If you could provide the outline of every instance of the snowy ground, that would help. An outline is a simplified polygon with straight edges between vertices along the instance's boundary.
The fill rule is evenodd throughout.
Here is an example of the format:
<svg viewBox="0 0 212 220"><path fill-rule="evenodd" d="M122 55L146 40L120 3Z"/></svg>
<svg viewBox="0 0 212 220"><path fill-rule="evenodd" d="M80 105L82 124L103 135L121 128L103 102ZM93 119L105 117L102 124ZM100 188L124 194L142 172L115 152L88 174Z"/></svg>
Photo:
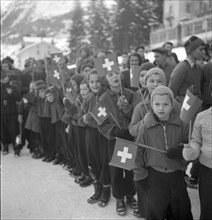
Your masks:
<svg viewBox="0 0 212 220"><path fill-rule="evenodd" d="M17 158L14 157L11 148L9 154L1 157L1 220L18 219L22 220L27 219L35 220L33 219L52 219L50 220L59 219L66 219L70 220L75 219L123 219L138 219L132 215L132 210L128 209L128 214L124 217L118 216L115 211L115 200L113 197L109 204L104 208L97 207L97 204L88 204L86 200L93 194L93 185L86 188L82 188L75 183L73 178L69 176L67 171L66 171L59 165L55 165L38 160L32 159L28 150L24 147L21 157ZM199 219L199 203L197 190L189 189L189 193L192 203L192 208L194 219Z"/></svg>

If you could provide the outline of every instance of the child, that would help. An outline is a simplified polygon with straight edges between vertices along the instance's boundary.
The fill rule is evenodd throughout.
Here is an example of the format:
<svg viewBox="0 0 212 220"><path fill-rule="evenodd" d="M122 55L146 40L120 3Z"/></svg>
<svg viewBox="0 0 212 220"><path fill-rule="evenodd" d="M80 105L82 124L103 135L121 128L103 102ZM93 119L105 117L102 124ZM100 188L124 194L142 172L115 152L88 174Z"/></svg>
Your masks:
<svg viewBox="0 0 212 220"><path fill-rule="evenodd" d="M151 93L151 103L152 111L148 112L145 117L143 123L140 127L137 139L138 143L150 146L156 150L146 148L138 147L135 163L134 175L134 179L136 182L136 189L138 194L138 198L142 198L142 202L138 205L144 206L144 210L141 210L142 206L138 209L144 212L145 217L148 219L165 219L165 218L170 207L173 219L192 219L191 205L184 179L184 172L186 169L186 164L179 151L182 151L182 143L187 143L188 139L188 127L180 120L178 116L172 113L174 98L173 92L167 86L159 86ZM166 151L167 153L157 151L156 149Z"/></svg>
<svg viewBox="0 0 212 220"><path fill-rule="evenodd" d="M139 84L139 88L134 94L133 103L133 107L134 109L136 105L141 101L143 101L143 99L145 99L148 94L148 91L145 84L145 77L148 70L155 67L155 65L149 62L145 62L147 63L142 64L139 69L140 71Z"/></svg>
<svg viewBox="0 0 212 220"><path fill-rule="evenodd" d="M212 106L206 110L199 113L196 118L194 123L191 141L190 141L189 145L184 145L183 154L184 159L188 161L194 160L198 158L200 163L199 170L199 192L201 212L200 217L201 220L206 219L212 219L212 211L211 207L212 201L212 143ZM210 83L209 90L212 98L212 80Z"/></svg>
<svg viewBox="0 0 212 220"><path fill-rule="evenodd" d="M109 170L107 158L107 139L103 135L99 133L98 129L98 125L94 118L91 115L90 111L97 105L99 97L103 92L103 88L97 73L96 69L92 69L88 76L88 81L91 92L84 100L82 104L81 112L81 116L79 119L79 123L87 126L86 131L86 140L88 156L88 163L90 174L94 182L94 188L95 192L87 201L92 204L98 202L99 207L105 207L109 201L110 197L110 185Z"/></svg>
<svg viewBox="0 0 212 220"><path fill-rule="evenodd" d="M40 144L40 123L37 111L36 102L37 95L36 88L40 85L44 84L46 83L42 80L37 80L39 81L31 82L29 88L30 88L29 93L24 95L23 99L24 99L25 106L28 106L29 110L29 112L26 120L25 127L27 129L29 138L29 143L28 143L30 151L34 153L33 154L32 157L36 159L42 157L42 150Z"/></svg>
<svg viewBox="0 0 212 220"><path fill-rule="evenodd" d="M76 179L76 182L79 182L79 184L81 187L85 187L89 186L92 182L92 180L89 174L88 165L88 158L86 144L86 138L85 140L86 132L86 126L81 126L78 122L79 117L80 115L79 113L82 101L89 95L91 91L90 90L87 79L83 79L78 87L80 87L80 93L77 98L80 100L79 105L75 102L75 107L76 105L77 109L74 119L73 117L73 123L75 123L77 127L76 133L77 143L77 149L79 165L82 172L81 176Z"/></svg>
<svg viewBox="0 0 212 220"><path fill-rule="evenodd" d="M133 113L130 125L129 126L129 131L132 136L136 137L138 133L138 129L140 125L142 122L142 120L147 112L151 109L150 102L150 96L153 91L157 86L162 85L166 85L166 80L164 72L160 69L156 67L155 68L151 68L151 69L147 71L145 78L145 84L147 88L149 94L145 99L145 100L138 103L135 108L133 112ZM178 115L180 114L180 110L181 108L178 102L176 101L174 101L174 106L173 111Z"/></svg>
<svg viewBox="0 0 212 220"><path fill-rule="evenodd" d="M109 87L100 98L100 103L108 109L111 113L107 119L99 127L100 132L108 139L108 161L110 161L112 157L115 145L115 137L120 137L125 139L132 140L132 137L129 133L128 128L132 113L133 92L126 88L121 88L120 79L120 75L116 72L111 73L107 73L106 78L108 82ZM122 216L126 215L126 211L125 196L126 198L126 203L130 205L130 207L134 209L137 207L137 203L134 197L135 193L133 181L133 172L121 169L116 167L110 166L110 173L111 183L113 195L116 199L116 211L118 215Z"/></svg>
<svg viewBox="0 0 212 220"><path fill-rule="evenodd" d="M53 143L49 149L50 158L55 161L52 163L55 165L62 163L64 152L63 142L64 130L62 133L61 130L62 123L61 118L61 114L63 110L63 107L61 91L55 86L50 86L46 89L45 94L45 96L47 101L50 105L51 123L51 127L52 135L51 140ZM48 162L52 161L49 158Z"/></svg>
<svg viewBox="0 0 212 220"><path fill-rule="evenodd" d="M93 67L91 65L87 64L86 64L81 67L80 75L81 74L85 77L83 78L87 78L88 74L91 70Z"/></svg>
<svg viewBox="0 0 212 220"><path fill-rule="evenodd" d="M18 118L17 107L16 102L21 100L21 96L20 89L13 81L16 80L16 75L10 75L8 76L6 71L2 70L1 71L1 141L3 145L3 155L5 155L9 153L9 144L12 144L15 156L19 156L20 151L21 150L16 148L16 137L18 134Z"/></svg>

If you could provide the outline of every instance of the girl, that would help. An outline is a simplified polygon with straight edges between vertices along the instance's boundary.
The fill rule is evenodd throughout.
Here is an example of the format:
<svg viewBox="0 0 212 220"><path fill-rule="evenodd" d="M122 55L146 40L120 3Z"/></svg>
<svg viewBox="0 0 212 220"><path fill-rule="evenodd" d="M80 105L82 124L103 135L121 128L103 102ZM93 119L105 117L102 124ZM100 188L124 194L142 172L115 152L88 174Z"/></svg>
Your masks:
<svg viewBox="0 0 212 220"><path fill-rule="evenodd" d="M133 87L131 87L131 83L130 74L131 69L135 66L140 66L142 64L142 60L141 56L137 53L134 53L130 55L128 61L128 69L121 72L121 78L122 82L121 82L123 87L127 88L132 89L135 91L138 89Z"/></svg>
<svg viewBox="0 0 212 220"><path fill-rule="evenodd" d="M92 69L88 76L88 81L91 92L84 100L82 104L81 112L81 116L79 119L79 123L87 126L86 131L86 140L88 155L88 163L90 174L94 182L94 189L95 191L93 195L88 199L88 203L95 203L99 200L98 205L102 207L106 206L109 201L110 197L110 185L109 170L107 158L107 139L103 135L99 133L98 129L98 125L94 118L90 115L93 108L97 105L98 100L103 91L102 85L98 76L96 69Z"/></svg>
<svg viewBox="0 0 212 220"><path fill-rule="evenodd" d="M121 88L120 79L119 73L113 72L111 73L107 73L106 78L108 82L109 87L100 98L100 103L107 108L106 109L110 110L110 114L108 118L99 127L100 132L108 139L108 161L111 160L115 145L115 137L120 137L125 139L132 140L132 137L129 133L128 128L132 113L133 92L129 89ZM134 197L135 192L133 182L133 172L121 169L116 167L110 166L110 173L111 183L113 195L116 199L116 210L117 214L122 216L126 214L126 210L125 197L126 195L126 201L129 206L134 209L137 207L137 203Z"/></svg>
<svg viewBox="0 0 212 220"><path fill-rule="evenodd" d="M147 88L149 95L144 99L146 100L142 101L136 105L135 109L134 109L130 125L129 126L129 131L132 136L136 137L138 133L138 129L140 125L141 123L142 125L142 120L147 112L151 109L150 102L150 96L153 91L157 86L162 85L166 85L166 80L164 72L160 69L156 67L155 68L151 68L151 69L147 71L145 78L145 84ZM178 113L179 116L181 107L177 101L174 101L174 106L173 110L177 115Z"/></svg>
<svg viewBox="0 0 212 220"><path fill-rule="evenodd" d="M134 94L133 103L133 107L134 109L136 105L141 101L143 101L143 99L145 99L148 94L148 91L145 84L145 77L148 70L155 67L155 65L149 62L142 64L139 69L140 73L139 82L139 88Z"/></svg>

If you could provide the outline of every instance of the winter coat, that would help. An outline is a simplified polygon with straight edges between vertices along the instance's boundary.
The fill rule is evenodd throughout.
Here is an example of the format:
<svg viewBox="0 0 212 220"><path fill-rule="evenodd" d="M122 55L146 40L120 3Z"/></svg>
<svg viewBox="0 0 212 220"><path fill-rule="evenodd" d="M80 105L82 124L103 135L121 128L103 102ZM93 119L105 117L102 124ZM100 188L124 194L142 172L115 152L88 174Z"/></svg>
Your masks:
<svg viewBox="0 0 212 220"><path fill-rule="evenodd" d="M166 151L172 148L176 148L181 143L188 143L188 135L189 131L188 129L188 125L181 121L179 117L174 114L171 114L169 119L164 125L160 122L155 120L154 116L153 116L152 112L149 112L146 117L146 119L142 125L140 126L136 143L147 145L160 150ZM148 175L147 167L151 167L157 169L166 169L174 171L177 170L186 170L187 162L183 159L169 159L165 153L145 148L138 146L137 151L135 162L134 175L134 180L138 181L142 179L145 179Z"/></svg>
<svg viewBox="0 0 212 220"><path fill-rule="evenodd" d="M132 105L133 100L133 96L134 92L129 89L125 88L123 88L123 94L126 98L129 104L129 109L126 111L120 110L117 104L118 102L118 96L122 95L121 94L117 94L108 89L103 93L99 100L100 103L102 103L110 113L108 117L103 123L103 124L99 126L99 130L106 138L110 140L115 139L115 138L111 133L114 127L117 127L115 120L117 121L121 128L128 129L128 128L131 118L133 110Z"/></svg>
<svg viewBox="0 0 212 220"><path fill-rule="evenodd" d="M187 160L194 160L199 157L199 159L200 163L207 167L212 169L212 106L211 108L199 113L196 118L194 124L192 133L192 137L190 143L190 147L188 148L184 148L183 151L183 157Z"/></svg>
<svg viewBox="0 0 212 220"><path fill-rule="evenodd" d="M149 110L151 109L150 102L150 95L149 97L148 95L144 101L145 102L141 102L137 104L133 112L132 118L129 127L129 131L132 136L136 137L138 133L138 130L140 126L143 122L144 117ZM177 114L175 115L180 115L181 107L179 103L175 100L174 102L173 113Z"/></svg>

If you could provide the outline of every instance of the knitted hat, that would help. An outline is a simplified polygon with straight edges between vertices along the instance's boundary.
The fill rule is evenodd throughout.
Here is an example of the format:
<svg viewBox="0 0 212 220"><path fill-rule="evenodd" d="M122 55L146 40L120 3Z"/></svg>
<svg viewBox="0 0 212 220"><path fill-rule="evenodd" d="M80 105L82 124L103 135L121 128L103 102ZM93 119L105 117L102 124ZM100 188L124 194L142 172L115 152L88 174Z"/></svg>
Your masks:
<svg viewBox="0 0 212 220"><path fill-rule="evenodd" d="M45 91L45 95L49 93L50 93L54 94L56 87L54 85L50 85L52 86L47 87Z"/></svg>
<svg viewBox="0 0 212 220"><path fill-rule="evenodd" d="M143 63L140 67L139 66L140 72L144 70L148 70L147 71L150 69L155 67L155 65L154 64L149 62L147 62Z"/></svg>
<svg viewBox="0 0 212 220"><path fill-rule="evenodd" d="M85 78L80 82L80 85L85 84L87 84L89 88L89 85L88 80L89 79Z"/></svg>
<svg viewBox="0 0 212 220"><path fill-rule="evenodd" d="M170 96L172 104L174 103L174 96L172 90L166 86L161 85L157 87L153 90L153 91L151 95L151 104L152 106L152 102L155 95L166 95L166 94Z"/></svg>
<svg viewBox="0 0 212 220"><path fill-rule="evenodd" d="M204 45L205 44L203 40L195 36L191 36L185 43L184 48L185 46L186 54L188 55L190 54L196 49L200 46Z"/></svg>
<svg viewBox="0 0 212 220"><path fill-rule="evenodd" d="M39 81L35 81L35 86L36 88L41 85L46 83L42 80L37 80Z"/></svg>
<svg viewBox="0 0 212 220"><path fill-rule="evenodd" d="M77 85L78 88L81 82L84 78L84 76L80 74L75 74L75 75L71 77L71 80L75 81Z"/></svg>
<svg viewBox="0 0 212 220"><path fill-rule="evenodd" d="M47 85L45 84L41 84L37 86L36 87L37 92L38 91L44 89L44 91L47 87Z"/></svg>
<svg viewBox="0 0 212 220"><path fill-rule="evenodd" d="M148 78L149 77L154 74L158 74L162 77L161 78L163 85L166 85L166 80L165 73L160 68L156 67L152 68L151 69L147 71L145 78L145 85Z"/></svg>

